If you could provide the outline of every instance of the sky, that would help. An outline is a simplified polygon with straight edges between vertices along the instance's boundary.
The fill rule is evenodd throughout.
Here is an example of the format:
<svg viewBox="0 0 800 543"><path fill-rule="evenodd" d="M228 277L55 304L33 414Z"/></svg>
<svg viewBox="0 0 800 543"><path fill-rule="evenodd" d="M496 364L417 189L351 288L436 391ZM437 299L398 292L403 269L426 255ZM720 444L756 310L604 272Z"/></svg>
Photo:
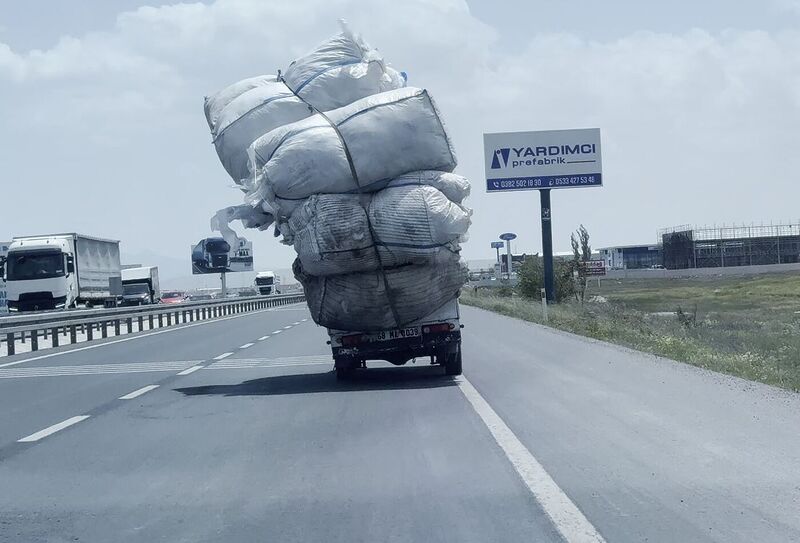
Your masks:
<svg viewBox="0 0 800 543"><path fill-rule="evenodd" d="M408 73L410 85L427 88L438 103L460 160L456 171L472 180L474 190L467 203L474 211L470 239L461 252L468 259L493 258L489 244L502 232L518 233L513 252L539 252L542 246L537 193L485 194L482 133L596 127L602 132L604 186L552 192L554 250L569 250L569 234L584 223L595 247L655 242L658 229L683 224L743 224L799 220L800 155L797 151L800 111L800 0L642 2L638 0L369 0L227 0L174 4L128 0L0 0L0 239L36 233L74 231L122 240L122 255L128 260L189 270L189 245L211 234L208 219L221 208L242 200L216 157L203 113L203 97L245 77L277 71L338 31L337 19L344 18L395 67ZM289 269L295 253L267 232L238 230L253 242L257 269Z"/></svg>

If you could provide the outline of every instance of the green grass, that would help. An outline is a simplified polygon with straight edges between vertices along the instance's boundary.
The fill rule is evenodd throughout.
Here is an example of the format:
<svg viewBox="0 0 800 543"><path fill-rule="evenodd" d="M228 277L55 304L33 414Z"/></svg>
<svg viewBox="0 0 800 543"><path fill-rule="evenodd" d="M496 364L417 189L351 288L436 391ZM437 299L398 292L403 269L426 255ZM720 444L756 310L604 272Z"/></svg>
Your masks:
<svg viewBox="0 0 800 543"><path fill-rule="evenodd" d="M800 392L800 276L788 275L681 279L603 280L599 288L592 282L586 298L596 300L581 306L575 302L550 307L550 326L585 336L615 343L714 370ZM541 303L514 296L510 298L495 297L488 290L476 294L465 289L461 297L461 302L533 322L542 322ZM696 322L681 322L675 313L679 307L691 318L696 313Z"/></svg>

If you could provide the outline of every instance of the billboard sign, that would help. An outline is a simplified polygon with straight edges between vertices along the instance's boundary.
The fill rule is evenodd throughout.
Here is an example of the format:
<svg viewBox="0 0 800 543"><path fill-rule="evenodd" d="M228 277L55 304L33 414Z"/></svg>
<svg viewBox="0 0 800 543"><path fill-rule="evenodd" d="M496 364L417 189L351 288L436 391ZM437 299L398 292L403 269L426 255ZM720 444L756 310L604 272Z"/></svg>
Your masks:
<svg viewBox="0 0 800 543"><path fill-rule="evenodd" d="M572 188L602 185L601 141L599 129L584 129L484 134L485 171L487 192Z"/></svg>
<svg viewBox="0 0 800 543"><path fill-rule="evenodd" d="M586 276L606 276L606 266L605 261L601 260L591 260L589 261L580 263L586 268Z"/></svg>
<svg viewBox="0 0 800 543"><path fill-rule="evenodd" d="M204 238L191 248L192 268L192 274L211 274L235 272L248 272L253 271L253 257L252 242L242 238L238 238L236 245L232 247L223 237Z"/></svg>
<svg viewBox="0 0 800 543"><path fill-rule="evenodd" d="M8 312L7 307L7 297L6 286L5 282L1 276L0 279L0 314L4 314ZM4 242L0 241L0 261L4 260L8 252L9 247L12 242Z"/></svg>

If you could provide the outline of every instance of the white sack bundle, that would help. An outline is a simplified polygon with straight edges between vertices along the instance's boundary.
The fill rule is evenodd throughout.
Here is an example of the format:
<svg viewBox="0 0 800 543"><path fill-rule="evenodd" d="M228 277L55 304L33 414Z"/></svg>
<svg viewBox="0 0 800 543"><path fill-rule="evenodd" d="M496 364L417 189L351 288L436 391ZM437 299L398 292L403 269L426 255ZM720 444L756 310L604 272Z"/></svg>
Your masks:
<svg viewBox="0 0 800 543"><path fill-rule="evenodd" d="M441 192L429 185L392 183L386 189L368 195L332 194L310 196L302 207L293 213L285 228L281 228L285 241L293 243L305 273L319 276L371 271L408 264L435 265L457 253L470 224L470 211L450 200Z"/></svg>
<svg viewBox="0 0 800 543"><path fill-rule="evenodd" d="M425 90L408 87L370 96L326 114L346 142L362 191L378 191L394 178L418 170L452 171L456 164L455 154L434 102ZM256 178L245 185L248 192L269 202L275 198L300 199L319 193L342 193L358 191L340 135L322 115L317 114L306 119L278 128L256 140L250 148L251 167L255 167Z"/></svg>
<svg viewBox="0 0 800 543"><path fill-rule="evenodd" d="M313 112L304 101L322 111L335 109L365 97L405 86L405 77L385 64L379 53L345 27L342 32L321 45L307 55L293 62L283 75L284 82L274 75L260 76L237 82L205 100L205 112L219 158L226 170L237 183L249 175L247 149L258 137L280 126L308 117Z"/></svg>
<svg viewBox="0 0 800 543"><path fill-rule="evenodd" d="M463 176L449 172L430 170L421 170L402 175L389 182L386 186L417 185L429 185L440 191L452 202L460 204L469 196L471 188L469 181ZM273 215L283 231L285 227L284 222L298 209L304 205L306 199L291 199L273 198L269 204L264 202L254 194L249 200L253 206L261 206L264 210ZM348 193L358 193L356 188ZM290 240L286 244L293 244Z"/></svg>
<svg viewBox="0 0 800 543"><path fill-rule="evenodd" d="M451 259L437 266L426 266L410 265L385 270L386 275L397 315L397 321L392 311L383 278L380 272L371 272L319 277L306 274L297 259L294 265L295 277L301 282L313 320L321 326L341 330L375 331L401 327L424 317L456 297L468 274L466 265L460 261L458 255L454 255Z"/></svg>

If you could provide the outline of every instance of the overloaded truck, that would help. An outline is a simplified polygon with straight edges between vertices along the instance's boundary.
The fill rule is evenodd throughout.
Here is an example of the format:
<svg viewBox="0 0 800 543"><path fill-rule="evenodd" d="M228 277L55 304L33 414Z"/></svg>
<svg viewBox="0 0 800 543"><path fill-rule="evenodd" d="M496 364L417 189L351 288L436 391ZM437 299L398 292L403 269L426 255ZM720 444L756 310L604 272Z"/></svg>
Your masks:
<svg viewBox="0 0 800 543"><path fill-rule="evenodd" d="M227 172L245 193L243 204L219 210L212 221L215 229L229 233L229 223L237 219L246 227L264 230L274 223L274 233L295 250L294 276L301 284L313 321L328 330L337 377L345 377L371 360L384 360L400 366L415 358L428 357L452 376L461 373L461 330L457 297L469 274L459 254L471 221L471 210L463 204L470 191L469 180L455 173L456 161L453 145L429 91L407 86L407 76L382 59L379 52L344 25L341 33L273 75L263 75L241 80L206 98L205 112L217 153Z"/></svg>
<svg viewBox="0 0 800 543"><path fill-rule="evenodd" d="M114 306L122 292L119 241L104 239L72 233L36 236L14 237L2 266L3 275L6 280L7 300L9 312L16 312L73 308L80 304Z"/></svg>
<svg viewBox="0 0 800 543"><path fill-rule="evenodd" d="M144 305L154 304L160 302L161 294L158 273L158 268L155 266L148 266L144 267L128 268L122 270L122 287L123 291L121 305L125 306Z"/></svg>

